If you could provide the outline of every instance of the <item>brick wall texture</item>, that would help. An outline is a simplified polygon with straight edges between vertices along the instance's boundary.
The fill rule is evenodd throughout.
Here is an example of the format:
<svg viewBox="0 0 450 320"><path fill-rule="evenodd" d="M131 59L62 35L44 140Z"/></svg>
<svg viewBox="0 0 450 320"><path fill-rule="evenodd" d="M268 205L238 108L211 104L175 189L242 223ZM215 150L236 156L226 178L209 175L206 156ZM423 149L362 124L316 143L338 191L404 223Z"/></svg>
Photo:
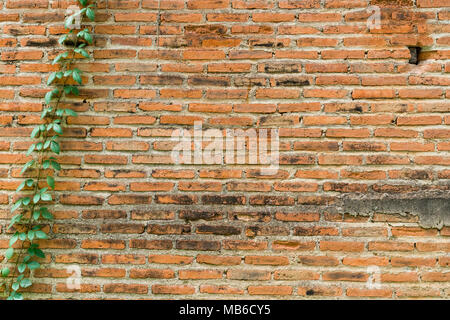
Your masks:
<svg viewBox="0 0 450 320"><path fill-rule="evenodd" d="M450 298L450 183L450 88L450 0L163 0L100 0L95 24L86 23L94 31L95 45L88 48L94 59L77 64L84 72L82 96L65 102L80 114L78 118L68 117L61 159L64 167L57 178L55 211L56 221L50 226L52 239L40 242L48 254L41 269L35 272L35 283L29 290L34 298L228 299L233 298L315 299L319 298ZM61 48L56 41L62 32L66 8L76 2L40 0L1 0L0 13L0 249L8 247L7 227L15 188L21 183L20 168L28 159L24 154L31 142L29 134L39 119L48 74L56 68L50 63ZM184 128L192 131L195 120L203 123L203 129L279 128L280 166L275 174L262 176L259 164L176 164L170 154L175 144L171 133ZM75 290L67 288L68 266L81 266L81 289ZM381 28L368 28L369 6L378 6L381 14ZM410 47L421 47L418 64L412 63Z"/></svg>

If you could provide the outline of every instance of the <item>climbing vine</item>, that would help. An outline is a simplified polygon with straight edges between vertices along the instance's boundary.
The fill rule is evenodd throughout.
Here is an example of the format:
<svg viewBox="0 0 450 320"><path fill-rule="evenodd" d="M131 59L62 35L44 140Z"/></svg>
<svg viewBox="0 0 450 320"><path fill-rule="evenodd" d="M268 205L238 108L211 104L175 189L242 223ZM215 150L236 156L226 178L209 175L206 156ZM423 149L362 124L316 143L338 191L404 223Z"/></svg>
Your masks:
<svg viewBox="0 0 450 320"><path fill-rule="evenodd" d="M45 254L40 248L37 240L48 239L47 225L53 220L53 216L48 207L53 200L52 192L55 188L55 180L54 176L61 168L56 156L62 152L58 138L63 134L63 125L67 116L77 116L76 112L70 109L60 108L65 97L69 95L79 96L79 87L82 83L82 71L73 65L78 59L91 57L85 48L94 41L88 28L80 28L78 24L86 17L93 22L95 18L95 3L89 5L87 0L77 0L81 4L80 9L65 19L64 27L69 31L61 36L58 42L65 47L65 51L55 57L52 64L59 66L59 71L51 73L46 84L54 88L45 94L45 102L41 117L41 124L37 125L31 133L31 138L33 142L26 153L27 156L32 156L32 160L28 161L22 168L21 173L26 179L18 186L16 192L21 193L18 200L14 203L11 209L13 216L8 227L11 234L9 241L9 246L5 253L4 265L1 269L1 281L0 286L9 300L23 300L23 295L19 290L32 286L32 271L40 267L39 258L45 258Z"/></svg>

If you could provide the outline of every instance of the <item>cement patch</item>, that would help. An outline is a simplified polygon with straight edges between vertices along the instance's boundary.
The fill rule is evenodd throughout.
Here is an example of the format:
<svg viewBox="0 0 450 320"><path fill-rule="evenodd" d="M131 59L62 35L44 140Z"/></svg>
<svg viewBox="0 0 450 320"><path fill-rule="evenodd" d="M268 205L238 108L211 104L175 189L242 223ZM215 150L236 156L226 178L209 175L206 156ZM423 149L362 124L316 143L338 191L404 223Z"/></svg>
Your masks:
<svg viewBox="0 0 450 320"><path fill-rule="evenodd" d="M392 195L385 195L381 197L376 197L372 195L366 195L359 197L348 197L342 198L338 206L339 211L356 215L369 215L375 213L388 213L405 215L410 214L418 216L420 221L420 225L425 228L436 228L440 229L445 226L450 226L450 193L428 193L424 192L419 194L409 194L400 196Z"/></svg>

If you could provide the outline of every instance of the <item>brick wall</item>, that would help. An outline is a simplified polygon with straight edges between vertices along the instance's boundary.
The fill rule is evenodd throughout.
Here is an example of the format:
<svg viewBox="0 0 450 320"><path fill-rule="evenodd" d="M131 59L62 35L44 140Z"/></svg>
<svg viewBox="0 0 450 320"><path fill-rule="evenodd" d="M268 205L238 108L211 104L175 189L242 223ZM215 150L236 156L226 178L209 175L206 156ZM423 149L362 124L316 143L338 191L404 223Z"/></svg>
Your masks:
<svg viewBox="0 0 450 320"><path fill-rule="evenodd" d="M56 221L52 227L52 239L41 243L48 253L43 269L36 272L36 283L30 290L39 298L284 298L365 298L450 297L450 208L449 204L450 70L450 1L439 0L159 0L118 0L99 3L92 62L78 64L85 74L81 100L67 103L81 115L69 119L64 141L63 169L57 180ZM20 165L27 161L24 151L28 148L31 128L38 122L48 73L55 68L49 64L57 52L67 1L29 0L1 0L0 5L0 248L7 248L6 228L14 190L20 182ZM261 165L175 164L171 152L175 144L170 135L181 128L193 130L194 121L202 121L203 129L252 128L279 129L280 166L274 175L261 175ZM68 265L80 265L83 280L80 291L67 289ZM381 27L368 29L369 5L380 7ZM409 47L421 47L418 65L413 61Z"/></svg>

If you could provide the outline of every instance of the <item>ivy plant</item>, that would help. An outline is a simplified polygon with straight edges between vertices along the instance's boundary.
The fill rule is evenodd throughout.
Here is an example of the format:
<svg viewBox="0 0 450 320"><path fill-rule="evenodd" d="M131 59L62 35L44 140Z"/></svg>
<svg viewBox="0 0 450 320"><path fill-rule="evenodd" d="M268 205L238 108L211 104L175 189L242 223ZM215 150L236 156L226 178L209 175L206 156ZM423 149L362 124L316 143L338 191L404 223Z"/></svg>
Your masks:
<svg viewBox="0 0 450 320"><path fill-rule="evenodd" d="M77 60L91 57L85 48L94 41L88 28L75 29L74 21L81 21L86 17L93 22L95 18L95 3L88 4L88 0L79 0L80 10L66 18L64 25L68 31L60 37L59 42L66 49L54 58L52 64L57 65L59 70L50 74L47 81L47 85L53 88L45 94L45 101L43 110L41 114L41 123L35 127L31 133L32 143L25 154L33 158L22 167L21 173L24 179L16 191L18 200L12 205L11 211L13 215L7 229L10 233L9 246L4 254L5 258L0 272L1 278L0 287L9 300L23 300L23 294L19 291L32 285L32 271L40 268L39 259L45 258L45 253L40 249L38 240L48 239L48 226L54 218L48 206L53 202L54 198L52 192L55 188L55 175L61 168L57 156L61 154L61 149L59 138L63 133L63 125L67 116L77 116L76 112L71 109L61 107L63 101L66 96L79 96L79 87L82 83L82 71L74 66Z"/></svg>

